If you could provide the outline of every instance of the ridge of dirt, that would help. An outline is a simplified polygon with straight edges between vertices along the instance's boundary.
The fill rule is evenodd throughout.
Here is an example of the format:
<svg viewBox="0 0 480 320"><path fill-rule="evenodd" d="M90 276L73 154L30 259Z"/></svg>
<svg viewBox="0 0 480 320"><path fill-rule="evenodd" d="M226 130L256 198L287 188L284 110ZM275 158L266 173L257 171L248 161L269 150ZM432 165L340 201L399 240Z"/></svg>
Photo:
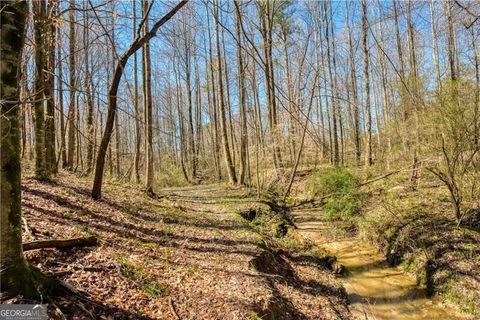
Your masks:
<svg viewBox="0 0 480 320"><path fill-rule="evenodd" d="M105 183L103 200L93 201L90 197L91 180L62 172L54 183L41 183L29 177L22 178L22 209L28 226L23 235L24 241L97 235L99 246L64 250L46 249L26 252L27 260L45 272L52 273L84 294L56 298L49 302L49 314L52 319L293 319L346 319L350 317L344 291L338 284L333 274L324 267L300 256L283 258L293 271L292 277L266 273L253 269L251 261L262 255L261 238L231 209L251 201L246 191L239 188L228 188L221 184L167 189L161 191L166 197L159 200L150 198L140 191L140 187L109 181ZM2 303L21 303L21 297L8 297L2 293Z"/></svg>

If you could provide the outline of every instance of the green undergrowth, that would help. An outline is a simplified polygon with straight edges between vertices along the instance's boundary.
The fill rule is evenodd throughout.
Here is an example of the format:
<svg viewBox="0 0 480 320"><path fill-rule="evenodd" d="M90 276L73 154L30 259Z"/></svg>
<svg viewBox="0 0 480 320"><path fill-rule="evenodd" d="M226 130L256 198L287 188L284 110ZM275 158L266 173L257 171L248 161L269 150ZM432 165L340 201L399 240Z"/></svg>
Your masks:
<svg viewBox="0 0 480 320"><path fill-rule="evenodd" d="M180 168L178 166L170 165L169 167L163 168L155 173L155 185L156 189L161 189L167 187L179 187L188 185L188 183L185 179Z"/></svg>
<svg viewBox="0 0 480 320"><path fill-rule="evenodd" d="M364 201L365 195L359 191L358 185L360 180L354 173L347 169L339 167L332 167L330 168L323 168L316 171L310 176L305 185L306 192L315 198L321 201L324 213L326 218L331 221L342 221L354 226L360 218L361 209Z"/></svg>
<svg viewBox="0 0 480 320"><path fill-rule="evenodd" d="M124 277L133 280L137 285L140 288L148 295L152 297L158 296L161 297L167 297L170 293L170 288L162 283L157 277L152 276L141 262L122 256L117 257L117 263L119 267L120 274Z"/></svg>

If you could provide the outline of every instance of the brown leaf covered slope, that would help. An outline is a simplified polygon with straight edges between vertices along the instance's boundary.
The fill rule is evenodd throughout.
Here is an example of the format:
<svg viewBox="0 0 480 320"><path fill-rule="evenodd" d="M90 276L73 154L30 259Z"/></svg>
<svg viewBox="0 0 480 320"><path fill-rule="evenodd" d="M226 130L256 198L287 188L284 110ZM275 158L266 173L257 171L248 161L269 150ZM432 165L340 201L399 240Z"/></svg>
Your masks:
<svg viewBox="0 0 480 320"><path fill-rule="evenodd" d="M69 319L179 319L274 319L333 319L349 317L345 295L329 271L319 266L286 259L295 275L287 279L280 275L261 273L252 267L251 261L262 253L261 239L240 216L233 213L237 200L250 201L245 190L227 188L221 185L208 185L164 190L166 198L152 199L144 195L137 186L106 182L103 200L94 202L89 195L90 180L63 173L55 183L45 184L27 177L23 179L23 210L28 225L24 233L24 241L65 238L94 235L99 238L99 245L94 247L75 248L62 251L55 249L36 250L26 253L29 261L47 272L52 272L85 294L79 297L57 297L49 307L52 318L64 316Z"/></svg>

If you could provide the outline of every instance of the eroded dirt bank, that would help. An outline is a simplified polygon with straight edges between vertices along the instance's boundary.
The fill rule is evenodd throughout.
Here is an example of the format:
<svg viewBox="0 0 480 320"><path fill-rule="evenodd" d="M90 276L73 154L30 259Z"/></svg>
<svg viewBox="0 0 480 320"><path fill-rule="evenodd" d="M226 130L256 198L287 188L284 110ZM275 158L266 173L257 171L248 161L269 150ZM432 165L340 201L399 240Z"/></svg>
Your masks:
<svg viewBox="0 0 480 320"><path fill-rule="evenodd" d="M384 257L371 245L355 237L332 237L329 227L319 209L307 209L303 210L293 210L292 216L300 232L337 257L339 263L346 267L346 275L343 279L343 283L347 292L352 313L359 318L384 320L451 319L467 319L467 316L459 314L456 309L435 299L428 298L425 288L419 287L414 279L398 268L389 266Z"/></svg>

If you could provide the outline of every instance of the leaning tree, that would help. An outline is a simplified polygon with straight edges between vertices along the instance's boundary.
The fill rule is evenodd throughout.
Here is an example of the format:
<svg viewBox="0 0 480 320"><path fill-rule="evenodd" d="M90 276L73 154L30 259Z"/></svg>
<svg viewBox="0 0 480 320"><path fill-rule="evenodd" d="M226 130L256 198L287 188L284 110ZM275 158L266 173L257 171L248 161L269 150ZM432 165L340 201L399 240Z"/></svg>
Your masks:
<svg viewBox="0 0 480 320"><path fill-rule="evenodd" d="M151 39L155 36L160 27L172 18L180 8L182 8L189 0L183 0L173 8L164 16L160 20L156 22L150 31L146 32L140 37L141 31L137 32L137 36L126 51L122 54L117 63L112 81L109 89L108 110L105 128L100 145L96 162L95 173L92 191L92 197L95 199L100 199L103 179L105 160L112 133L117 107L117 96L119 84L124 71L124 69L130 57ZM142 20L140 27L141 28L146 19L151 7L150 6Z"/></svg>

